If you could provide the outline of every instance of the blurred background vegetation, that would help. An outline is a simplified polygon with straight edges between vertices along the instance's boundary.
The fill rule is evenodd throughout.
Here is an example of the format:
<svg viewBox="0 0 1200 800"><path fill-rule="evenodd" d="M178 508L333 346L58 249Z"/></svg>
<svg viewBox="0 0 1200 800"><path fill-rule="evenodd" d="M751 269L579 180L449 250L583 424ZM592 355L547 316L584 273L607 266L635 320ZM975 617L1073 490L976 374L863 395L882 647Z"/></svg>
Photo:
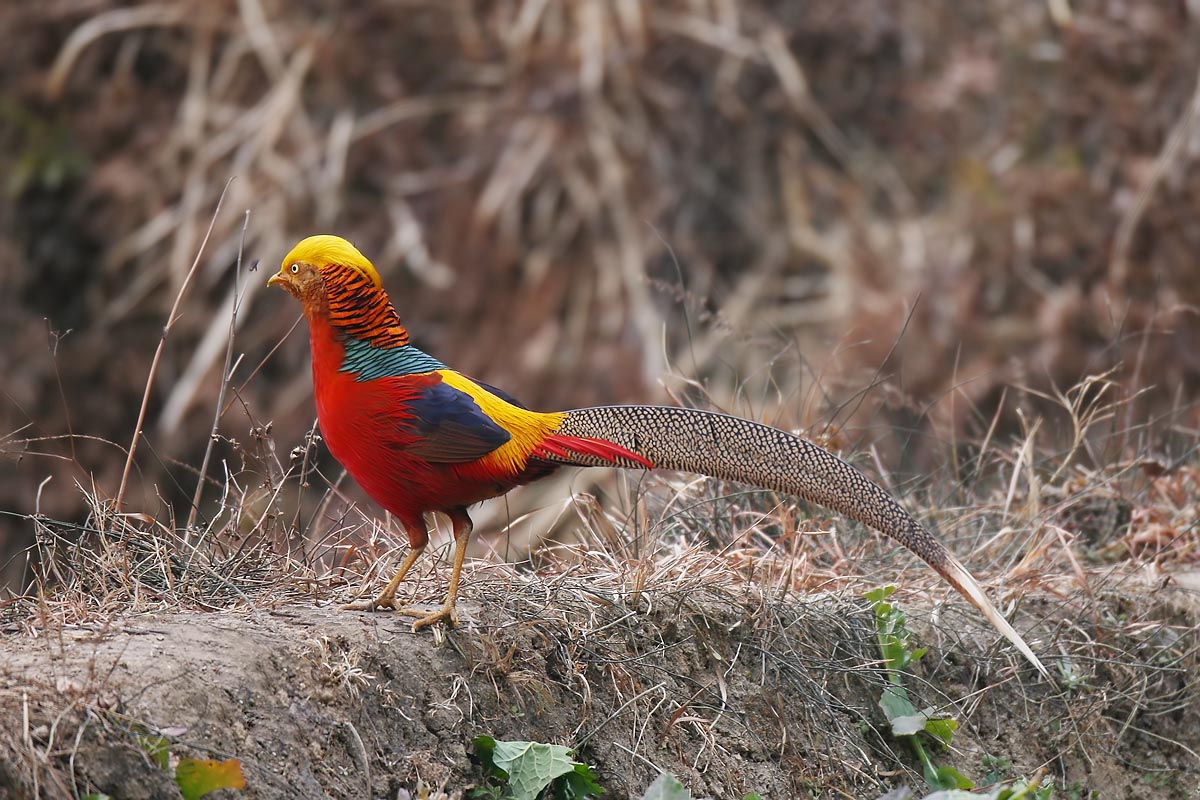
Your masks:
<svg viewBox="0 0 1200 800"><path fill-rule="evenodd" d="M130 509L186 516L221 381L244 210L250 210L245 257L262 268L242 271L234 353L240 356L214 457L234 475L274 443L284 463L313 423L306 339L295 305L262 285L297 238L320 231L346 235L374 260L418 344L463 371L506 389L534 408L651 401L704 403L806 430L842 448L871 449L900 477L926 471L964 443L1021 431L1021 413L1057 413L1037 397L1110 369L1128 403L1117 420L1131 453L1169 448L1173 436L1195 439L1200 368L1200 183L1197 76L1200 65L1200 2L1193 0L778 1L754 0L414 0L345 4L226 0L129 4L106 0L53 0L0 5L0 385L0 586L19 584L34 511L65 520L87 516L85 491L113 497L160 332L226 185L232 179L155 381ZM1068 418L1050 416L1052 436Z"/></svg>

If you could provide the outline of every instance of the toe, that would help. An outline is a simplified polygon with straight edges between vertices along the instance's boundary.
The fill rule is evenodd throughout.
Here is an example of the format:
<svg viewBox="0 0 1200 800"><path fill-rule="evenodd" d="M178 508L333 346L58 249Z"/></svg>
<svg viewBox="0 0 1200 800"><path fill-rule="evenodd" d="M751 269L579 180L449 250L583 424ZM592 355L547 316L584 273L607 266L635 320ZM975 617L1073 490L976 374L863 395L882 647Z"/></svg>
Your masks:
<svg viewBox="0 0 1200 800"><path fill-rule="evenodd" d="M373 599L356 601L341 606L341 610L373 611L380 609L394 608L394 600L390 598L385 598L377 597Z"/></svg>
<svg viewBox="0 0 1200 800"><path fill-rule="evenodd" d="M415 633L426 627L439 623L445 623L449 628L457 627L458 621L453 608L444 608L436 612L422 616L413 622L412 631Z"/></svg>

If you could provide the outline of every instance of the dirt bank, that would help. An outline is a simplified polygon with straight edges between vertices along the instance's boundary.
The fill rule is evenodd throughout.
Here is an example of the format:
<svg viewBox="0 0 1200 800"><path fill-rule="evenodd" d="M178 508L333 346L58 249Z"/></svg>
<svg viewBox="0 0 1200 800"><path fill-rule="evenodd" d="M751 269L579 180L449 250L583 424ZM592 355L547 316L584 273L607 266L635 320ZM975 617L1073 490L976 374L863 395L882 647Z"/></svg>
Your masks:
<svg viewBox="0 0 1200 800"><path fill-rule="evenodd" d="M241 760L248 782L243 797L393 797L423 781L456 797L481 777L468 752L476 734L568 744L593 767L609 797L638 796L661 769L676 773L697 797L874 796L901 783L924 789L913 753L891 736L877 700L883 684L870 609L864 601L833 595L772 601L745 585L716 587L676 581L657 591L621 592L574 574L534 576L483 566L469 583L463 627L445 637L415 635L394 615L341 612L328 600L297 599L217 612L128 614L62 627L8 617L0 666L0 783L11 797L77 796L96 791L127 799L177 796L175 786L138 744L138 732L166 730L174 755ZM1192 797L1200 783L1200 717L1196 709L1196 620L1186 588L1130 589L1149 582L1127 576L1087 601L1026 600L1018 622L1067 679L1055 687L1041 681L956 601L932 614L921 597L900 595L922 644L932 648L908 683L916 705L944 707L962 724L950 751L934 757L972 776L1030 777L1042 767L1065 797Z"/></svg>

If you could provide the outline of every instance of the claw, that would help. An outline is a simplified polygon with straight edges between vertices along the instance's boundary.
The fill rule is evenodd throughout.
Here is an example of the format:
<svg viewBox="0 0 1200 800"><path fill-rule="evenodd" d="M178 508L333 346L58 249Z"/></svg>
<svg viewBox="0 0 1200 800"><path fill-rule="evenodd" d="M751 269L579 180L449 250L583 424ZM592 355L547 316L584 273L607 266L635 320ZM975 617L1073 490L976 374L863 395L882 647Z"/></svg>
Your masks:
<svg viewBox="0 0 1200 800"><path fill-rule="evenodd" d="M376 597L372 599L356 601L342 605L339 609L351 611L354 610L371 612L381 609L396 609L395 598L390 598Z"/></svg>
<svg viewBox="0 0 1200 800"><path fill-rule="evenodd" d="M417 633L422 629L438 623L443 623L452 628L458 627L459 621L453 606L444 606L437 611L430 613L422 609L412 608L397 609L397 613L401 615L417 617L412 626L412 632Z"/></svg>

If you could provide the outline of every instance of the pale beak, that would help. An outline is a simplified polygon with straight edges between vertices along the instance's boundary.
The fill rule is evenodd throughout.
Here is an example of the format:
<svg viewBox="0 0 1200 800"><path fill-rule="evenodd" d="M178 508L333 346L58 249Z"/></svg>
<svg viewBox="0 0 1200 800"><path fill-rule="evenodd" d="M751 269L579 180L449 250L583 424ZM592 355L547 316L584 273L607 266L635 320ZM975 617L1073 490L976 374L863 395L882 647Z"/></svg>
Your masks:
<svg viewBox="0 0 1200 800"><path fill-rule="evenodd" d="M280 273L275 273L268 279L267 284L268 287L284 283L284 276Z"/></svg>

